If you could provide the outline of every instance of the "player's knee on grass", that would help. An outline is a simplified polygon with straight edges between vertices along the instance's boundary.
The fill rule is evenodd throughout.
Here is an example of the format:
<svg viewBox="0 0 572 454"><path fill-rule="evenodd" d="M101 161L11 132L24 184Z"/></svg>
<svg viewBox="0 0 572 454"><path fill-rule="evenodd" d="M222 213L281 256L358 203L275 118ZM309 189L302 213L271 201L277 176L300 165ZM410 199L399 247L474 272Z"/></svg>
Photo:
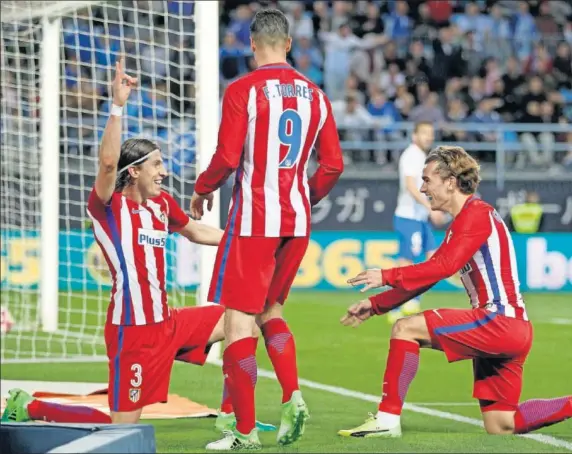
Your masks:
<svg viewBox="0 0 572 454"><path fill-rule="evenodd" d="M142 408L134 411L128 412L111 412L110 414L113 424L136 424L139 422L142 411Z"/></svg>
<svg viewBox="0 0 572 454"><path fill-rule="evenodd" d="M430 345L430 337L428 329L426 325L425 317L421 314L417 314L409 317L402 318L396 321L392 329L391 338L415 341L419 342L421 346Z"/></svg>
<svg viewBox="0 0 572 454"><path fill-rule="evenodd" d="M487 433L493 435L505 435L514 433L514 411L486 411L482 413L483 417L484 426Z"/></svg>

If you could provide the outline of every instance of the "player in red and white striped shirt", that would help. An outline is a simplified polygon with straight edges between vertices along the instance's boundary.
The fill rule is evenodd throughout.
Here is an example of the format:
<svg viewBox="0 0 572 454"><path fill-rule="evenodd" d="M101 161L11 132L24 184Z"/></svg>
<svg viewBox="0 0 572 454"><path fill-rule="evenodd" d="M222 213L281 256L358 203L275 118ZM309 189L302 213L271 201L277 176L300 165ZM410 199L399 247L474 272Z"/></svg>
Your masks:
<svg viewBox="0 0 572 454"><path fill-rule="evenodd" d="M166 401L172 364L175 359L203 365L211 344L224 338L223 325L223 310L216 306L171 309L167 304L166 273L166 242L168 233L177 232L195 243L214 246L219 244L222 234L220 230L194 222L185 214L172 197L161 189L162 181L167 175L158 145L146 139L130 139L121 144L121 112L130 92L138 81L124 73L121 61L117 61L113 88L113 106L102 140L99 152L99 168L93 189L89 197L87 211L93 223L94 236L104 255L112 275L113 285L105 330L105 338L110 371L109 384L109 403L112 421L116 423L134 423L138 421L143 407L158 402Z"/></svg>
<svg viewBox="0 0 572 454"><path fill-rule="evenodd" d="M22 390L11 390L7 403L6 418L17 421L39 420L86 423L136 423L144 406L167 401L170 373L174 360L203 365L211 344L224 339L224 310L221 306L191 307L172 310L167 303L166 273L166 241L169 233L177 232L194 243L214 246L219 244L223 231L191 220L168 193L161 190L161 182L167 175L158 145L146 139L130 139L121 144L121 112L137 80L124 73L122 62L118 60L113 85L113 105L99 151L99 170L87 203L87 212L93 223L94 236L104 255L110 270L113 284L105 329L105 337L110 372L108 393L111 418L99 410L87 407L61 405L34 399ZM234 416L217 420L216 427L221 430L235 427ZM256 423L265 430L274 430L273 426Z"/></svg>
<svg viewBox="0 0 572 454"><path fill-rule="evenodd" d="M277 439L280 444L292 444L303 432L307 409L299 391L294 341L289 328L282 316L282 307L305 253L309 240L311 207L320 201L332 189L343 170L343 161L336 126L329 101L317 86L286 63L286 55L291 46L288 22L284 14L276 10L262 10L257 13L251 25L251 45L258 69L230 84L224 95L218 145L210 164L197 180L191 206L192 216L201 219L204 201L212 202L212 195L232 173L236 172L232 201L224 237L219 248L208 300L220 303L226 308L227 325L225 331L228 344L223 356L223 367L237 419L237 429L230 437L208 445L207 449L230 449L261 446L254 428L254 384L256 380L256 341L251 334L258 320L261 325L267 349L283 391L283 416ZM314 145L317 149L318 169L308 181L307 167Z"/></svg>
<svg viewBox="0 0 572 454"><path fill-rule="evenodd" d="M508 229L494 208L474 195L480 180L478 164L461 147L438 147L429 154L425 162L421 192L428 196L432 209L447 212L455 218L446 233L444 242L431 259L421 264L382 270L368 270L349 280L352 285L367 284L363 290L389 285L394 288L350 307L341 323L356 326L374 314L383 314L431 288L435 284L459 271L473 309L435 309L398 321L393 328L383 387L383 397L377 415L358 427L338 432L341 436L364 437L393 437L401 435L400 415L408 388L417 371L420 347L442 350L450 362L472 358L475 375L473 396L479 400L486 431L493 434L524 433L559 422L572 417L572 396L549 399L529 400L519 405L522 383L523 366L531 348L533 333L520 292L515 252Z"/></svg>

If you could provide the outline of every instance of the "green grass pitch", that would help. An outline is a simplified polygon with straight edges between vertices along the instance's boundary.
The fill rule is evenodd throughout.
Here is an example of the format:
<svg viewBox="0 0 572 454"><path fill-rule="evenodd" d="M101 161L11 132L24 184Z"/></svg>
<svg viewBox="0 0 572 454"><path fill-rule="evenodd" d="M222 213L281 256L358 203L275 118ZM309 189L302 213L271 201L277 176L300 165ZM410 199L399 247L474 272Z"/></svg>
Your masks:
<svg viewBox="0 0 572 454"><path fill-rule="evenodd" d="M515 436L489 436L478 426L405 410L402 417L403 435L402 439L343 439L335 435L338 429L359 425L370 412L376 412L376 403L302 386L311 414L305 436L293 446L277 448L274 433L260 434L266 452L568 452L567 447L557 447L534 440ZM292 293L284 311L296 338L300 376L307 380L379 396L387 352L390 327L384 317L376 317L356 329L340 326L339 319L349 304L361 296L352 292L298 292ZM535 331L534 345L525 369L523 399L556 397L572 393L572 307L570 294L526 294L526 303ZM419 372L410 389L407 401L434 410L475 418L481 417L478 407L472 397L472 370L470 362L448 364L441 352L422 350ZM104 363L2 364L1 379L7 379L106 382L108 366ZM202 452L205 444L218 438L213 419L155 421L158 452ZM179 394L216 408L220 401L222 378L220 368L209 364L202 368L177 363L173 371L170 392ZM279 423L281 393L275 380L259 376L257 388L257 417L266 422ZM431 292L422 299L424 308L447 307L469 307L464 294ZM572 446L572 420L536 432L556 438ZM271 366L261 342L258 354L259 368L269 370ZM2 341L17 343L12 334ZM18 348L27 348L24 342Z"/></svg>

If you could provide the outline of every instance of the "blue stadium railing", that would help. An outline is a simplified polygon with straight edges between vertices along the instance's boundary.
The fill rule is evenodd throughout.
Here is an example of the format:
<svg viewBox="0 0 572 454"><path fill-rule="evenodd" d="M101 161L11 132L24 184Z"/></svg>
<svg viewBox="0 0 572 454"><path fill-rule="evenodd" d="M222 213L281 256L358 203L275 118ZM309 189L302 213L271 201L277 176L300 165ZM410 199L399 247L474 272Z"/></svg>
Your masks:
<svg viewBox="0 0 572 454"><path fill-rule="evenodd" d="M520 140L520 135L527 132L535 134L546 132L554 134L555 138L553 148L554 156L572 151L572 143L567 140L567 135L572 133L572 125L568 124L550 123L533 124L525 123L477 123L463 122L461 123L444 123L436 125L436 145L458 145L470 152L491 152L495 154L496 177L498 189L503 190L506 170L506 161L507 155L523 152L523 146ZM343 136L345 131L362 131L372 133L375 138L368 140L341 140L343 150L372 150L381 152L388 150L403 150L409 145L414 126L413 122L397 122L389 124L385 122L373 120L372 124L345 126L343 120L337 122L338 129ZM496 140L488 141L469 140L463 141L441 141L442 132L448 129L452 131L463 131L469 135L473 135L481 133L493 134ZM397 139L396 132L401 133ZM538 149L542 149L540 143Z"/></svg>

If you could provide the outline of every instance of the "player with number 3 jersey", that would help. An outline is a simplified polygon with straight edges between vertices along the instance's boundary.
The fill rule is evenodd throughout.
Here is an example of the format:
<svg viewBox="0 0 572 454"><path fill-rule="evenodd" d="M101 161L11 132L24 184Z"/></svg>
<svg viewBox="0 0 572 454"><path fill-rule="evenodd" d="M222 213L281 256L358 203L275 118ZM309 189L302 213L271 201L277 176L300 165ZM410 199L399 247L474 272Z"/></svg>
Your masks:
<svg viewBox="0 0 572 454"><path fill-rule="evenodd" d="M286 63L286 55L291 46L288 21L282 12L270 9L258 11L251 25L251 45L258 68L229 85L224 95L217 148L210 164L198 178L191 203L191 215L201 219L204 201L212 202L212 194L236 171L231 205L223 240L219 246L208 298L224 306L227 319L225 334L228 344L223 356L223 370L236 414L237 428L232 434L206 447L213 450L248 449L261 447L254 426L254 388L256 380L256 341L251 334L257 323L261 326L267 349L283 391L282 421L278 434L278 442L283 445L291 443L302 435L308 412L299 390L294 342L292 334L282 315L282 308L309 243L311 207L320 201L334 186L343 170L343 160L336 126L329 101L319 87ZM307 179L307 168L314 146L317 151L318 169L311 178Z"/></svg>
<svg viewBox="0 0 572 454"><path fill-rule="evenodd" d="M167 175L159 147L150 140L133 138L121 143L121 114L130 92L138 80L124 73L122 61L117 61L113 88L113 104L99 151L99 170L87 204L87 212L92 222L94 235L108 265L113 282L104 335L109 364L109 406L112 418L97 409L51 403L32 398L22 390L11 390L4 418L13 421L39 420L86 423L137 423L144 407L167 399L171 369L175 360L201 365L205 362L210 347L213 343L224 339L224 309L216 305L198 307L170 308L167 303L167 284L166 249L168 234L175 232L198 244L217 246L222 238L222 231L191 220L168 193L161 189L162 181ZM231 418L226 418L227 428L231 430L235 423Z"/></svg>

